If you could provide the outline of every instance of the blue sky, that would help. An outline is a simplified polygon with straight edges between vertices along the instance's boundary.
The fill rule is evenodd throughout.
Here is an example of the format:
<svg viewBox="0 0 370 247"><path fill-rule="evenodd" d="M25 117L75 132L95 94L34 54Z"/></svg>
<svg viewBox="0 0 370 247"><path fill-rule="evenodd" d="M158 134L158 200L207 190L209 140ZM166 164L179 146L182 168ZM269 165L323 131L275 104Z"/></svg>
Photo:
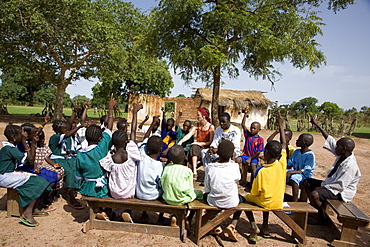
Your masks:
<svg viewBox="0 0 370 247"><path fill-rule="evenodd" d="M327 64L315 70L314 74L307 70L300 70L293 67L289 64L276 64L276 66L283 75L275 85L275 90L272 90L270 82L261 80L257 81L249 77L247 73L240 70L240 75L237 79L231 80L226 77L222 78L226 83L222 87L223 89L246 90L257 90L265 92L266 97L273 101L278 101L279 104L288 104L306 97L314 97L318 99L320 104L326 101L337 103L341 108L346 109L356 107L358 111L363 106L370 106L370 30L369 26L370 20L370 0L358 0L355 5L350 6L347 10L340 11L336 14L326 9L326 5L318 10L323 11L320 15L326 25L322 26L323 36L318 36L317 41L322 45L318 48L323 51L327 59ZM171 69L175 86L172 90L171 96L175 97L179 94L184 94L189 97L193 92L192 88L205 87L203 82L195 82L188 87ZM97 82L78 81L68 87L67 91L72 97L79 94L91 97L91 87ZM131 1L135 6L145 11L150 11L150 8L156 5L159 1L151 0L136 0Z"/></svg>

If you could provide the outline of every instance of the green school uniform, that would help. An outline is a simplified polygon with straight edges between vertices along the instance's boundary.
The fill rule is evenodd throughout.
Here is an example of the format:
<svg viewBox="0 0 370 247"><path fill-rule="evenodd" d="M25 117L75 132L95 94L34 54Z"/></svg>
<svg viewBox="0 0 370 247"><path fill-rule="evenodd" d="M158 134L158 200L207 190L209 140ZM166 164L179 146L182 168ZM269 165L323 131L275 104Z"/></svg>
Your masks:
<svg viewBox="0 0 370 247"><path fill-rule="evenodd" d="M77 153L77 170L75 175L81 180L80 191L81 194L86 196L103 198L108 196L108 188L107 179L105 176L105 171L100 165L99 161L107 155L112 145L111 142L111 131L107 128L103 134L102 138L97 145L91 145Z"/></svg>
<svg viewBox="0 0 370 247"><path fill-rule="evenodd" d="M79 189L80 183L76 178L76 161L75 157L71 156L72 157L67 157L67 150L71 150L71 141L70 137L65 139L64 140L64 135L59 134L55 134L50 137L49 142L49 148L51 149L52 153L51 159L56 163L58 163L64 168L65 172L65 177L66 187L68 188Z"/></svg>
<svg viewBox="0 0 370 247"><path fill-rule="evenodd" d="M18 192L20 201L20 207L26 207L30 203L34 201L40 197L43 193L47 191L51 191L48 181L44 178L39 176L30 176L27 181L23 184L15 188ZM21 152L17 147L8 145L3 147L0 151L0 174L13 173L15 170L17 160L21 161L25 158L25 153ZM1 186L6 186L5 184Z"/></svg>
<svg viewBox="0 0 370 247"><path fill-rule="evenodd" d="M176 128L176 144L180 142L178 141L182 141L180 140L187 134L185 133L184 133L183 129L178 125ZM184 151L189 151L190 148L192 143L194 142L194 136L190 137L188 141L183 142L181 146L184 148Z"/></svg>

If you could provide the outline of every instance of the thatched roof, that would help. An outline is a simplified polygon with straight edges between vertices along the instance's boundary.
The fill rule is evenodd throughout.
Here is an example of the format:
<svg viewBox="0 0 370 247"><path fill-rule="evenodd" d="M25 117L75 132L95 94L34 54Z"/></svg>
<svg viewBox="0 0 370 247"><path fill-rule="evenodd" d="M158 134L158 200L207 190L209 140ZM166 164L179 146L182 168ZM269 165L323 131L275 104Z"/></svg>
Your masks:
<svg viewBox="0 0 370 247"><path fill-rule="evenodd" d="M229 107L233 105L238 109L244 109L247 104L255 106L272 106L273 102L266 98L261 91L247 91L229 90L223 89L225 90L220 90L219 101L219 106L225 106ZM212 102L212 89L206 88L198 88L195 94L195 98L200 97L204 101Z"/></svg>

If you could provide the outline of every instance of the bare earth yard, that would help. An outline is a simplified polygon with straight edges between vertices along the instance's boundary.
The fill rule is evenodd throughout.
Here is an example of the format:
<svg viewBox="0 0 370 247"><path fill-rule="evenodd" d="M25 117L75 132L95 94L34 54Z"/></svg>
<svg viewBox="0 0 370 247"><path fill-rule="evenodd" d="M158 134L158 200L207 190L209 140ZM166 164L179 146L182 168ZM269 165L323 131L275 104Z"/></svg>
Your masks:
<svg viewBox="0 0 370 247"><path fill-rule="evenodd" d="M192 242L193 234L188 234L188 238L184 244L177 238L155 235L108 231L92 230L85 234L81 230L89 215L88 208L77 210L67 206L65 199L61 197L54 205L58 209L46 217L37 218L40 224L38 227L33 228L22 225L17 217L6 217L6 189L0 187L0 246L7 246L197 246ZM366 214L370 216L370 183L369 179L370 171L366 166L370 156L370 139L354 138L356 144L355 153L362 175L353 203ZM297 242L289 236L291 232L275 215L270 214L270 228L273 238L269 239L260 238L256 245L265 246L296 246ZM314 134L315 141L311 148L315 153L317 161L317 166L314 173L314 178L323 179L326 175L327 171L334 161L334 156L322 148L325 139L319 134ZM325 246L333 240L333 232L326 226L316 226L308 225L307 238L307 246ZM236 227L241 236L238 243L230 242L226 237L222 237L225 246L249 246L246 236L250 231L249 224L244 214ZM0 124L0 141L6 141L3 132L6 125L10 120L19 125L25 122L33 122L36 120L25 117L21 119L16 118L2 117ZM362 246L370 246L370 227L360 228L357 238L357 245ZM214 237L208 235L200 241L199 246L219 246ZM50 137L53 133L50 124L45 128L46 138ZM263 130L259 133L266 139L273 131ZM262 223L262 213L255 213L257 223ZM139 212L133 211L134 221L139 221ZM294 133L291 144L294 145L299 133ZM247 192L240 186L238 191L244 196ZM151 214L150 222L154 223L157 219L155 215ZM196 189L202 189L196 181ZM224 226L232 221L230 219L221 226Z"/></svg>

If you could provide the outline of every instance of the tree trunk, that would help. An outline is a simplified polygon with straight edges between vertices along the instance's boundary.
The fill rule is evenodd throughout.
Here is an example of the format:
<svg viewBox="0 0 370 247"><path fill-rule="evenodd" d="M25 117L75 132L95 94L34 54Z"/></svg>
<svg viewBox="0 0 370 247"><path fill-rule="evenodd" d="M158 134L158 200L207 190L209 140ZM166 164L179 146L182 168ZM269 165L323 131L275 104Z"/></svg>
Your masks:
<svg viewBox="0 0 370 247"><path fill-rule="evenodd" d="M55 104L54 116L54 120L58 119L64 119L63 113L64 95L66 87L62 84L58 84L57 87L56 99Z"/></svg>
<svg viewBox="0 0 370 247"><path fill-rule="evenodd" d="M212 122L215 127L216 127L219 125L218 116L219 100L220 86L220 81L221 75L220 70L220 66L218 66L214 69L213 74L213 85L212 104L211 110Z"/></svg>

